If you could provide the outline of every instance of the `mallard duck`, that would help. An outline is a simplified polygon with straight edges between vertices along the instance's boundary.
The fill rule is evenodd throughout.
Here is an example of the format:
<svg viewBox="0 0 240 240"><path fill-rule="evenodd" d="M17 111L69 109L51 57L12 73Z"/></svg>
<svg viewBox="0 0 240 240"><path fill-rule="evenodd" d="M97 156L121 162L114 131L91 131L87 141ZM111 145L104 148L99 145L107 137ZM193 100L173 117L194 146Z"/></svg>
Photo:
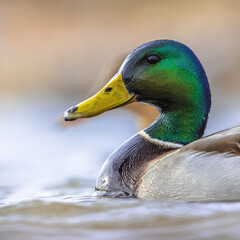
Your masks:
<svg viewBox="0 0 240 240"><path fill-rule="evenodd" d="M129 139L113 152L103 165L98 176L96 184L96 191L108 194L129 196L147 199L170 201L193 201L197 202L220 201L233 201L240 200L240 127L230 129L202 138L207 122L211 104L211 95L208 80L203 67L194 53L184 44L171 40L156 40L144 44L138 47L129 54L116 74L102 90L92 97L81 103L68 109L64 114L64 119L68 121L80 118L93 117L106 111L138 101L153 105L161 112L155 122Z"/></svg>

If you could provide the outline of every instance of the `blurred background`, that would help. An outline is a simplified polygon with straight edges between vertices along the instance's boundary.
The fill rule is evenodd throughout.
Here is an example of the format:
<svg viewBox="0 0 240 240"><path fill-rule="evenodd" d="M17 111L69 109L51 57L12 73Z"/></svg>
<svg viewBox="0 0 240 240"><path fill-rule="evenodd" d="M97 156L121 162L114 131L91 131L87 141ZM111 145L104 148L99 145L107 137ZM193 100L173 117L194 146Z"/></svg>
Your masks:
<svg viewBox="0 0 240 240"><path fill-rule="evenodd" d="M141 44L155 39L172 39L182 42L191 48L199 58L205 68L211 87L213 103L206 134L239 125L240 121L240 14L240 0L208 0L196 1L184 0L180 1L174 0L100 0L0 0L0 103L1 111L0 130L1 134L0 169L0 239L46 239L66 237L70 239L80 236L98 239L96 234L103 234L105 239L132 234L132 239L151 238L158 238L159 234L167 239L174 239L174 232L179 239L186 239L188 233L203 237L228 235L232 240L238 232L239 226L232 219L231 213L222 216L226 219L231 219L234 230L222 227L215 216L222 208L217 206L210 217L203 221L215 221L216 229L203 236L202 227L193 228L185 223L183 232L181 223L171 226L164 224L155 226L154 218L166 217L171 220L172 210L152 212L147 226L156 227L155 232L146 231L145 235L140 231L147 223L140 217L151 207L156 209L156 205L138 208L140 203L117 202L116 206L112 201L87 198L81 199L85 195L90 196L94 191L94 183L100 167L109 154L125 140L151 121L157 113L143 105L137 105L131 109L119 109L108 112L91 120L79 121L74 124L65 124L60 120L63 113L67 108L79 102L100 89L106 81L112 77L123 59L129 52ZM174 213L189 214L189 224L193 221L191 206L188 210L177 207L177 211L173 208ZM127 230L128 223L132 226L138 211L140 222L135 227ZM204 207L194 206L194 210L202 216ZM112 235L111 230L119 231L119 235ZM112 221L118 222L114 227ZM65 231L60 230L64 224ZM120 215L125 211L130 213ZM143 116L142 111L149 117ZM126 226L119 223L125 222Z"/></svg>
<svg viewBox="0 0 240 240"><path fill-rule="evenodd" d="M152 40L165 38L178 40L192 48L203 64L210 80L213 91L216 87L231 92L237 92L239 84L239 74L240 50L239 46L240 28L240 19L239 14L240 4L238 0L189 1L129 0L116 1L108 0L37 0L33 1L15 0L7 1L1 0L0 5L0 41L1 61L0 68L1 90L5 93L52 93L68 95L77 95L84 94L95 84L101 70L113 60L120 56L125 55L140 44Z"/></svg>

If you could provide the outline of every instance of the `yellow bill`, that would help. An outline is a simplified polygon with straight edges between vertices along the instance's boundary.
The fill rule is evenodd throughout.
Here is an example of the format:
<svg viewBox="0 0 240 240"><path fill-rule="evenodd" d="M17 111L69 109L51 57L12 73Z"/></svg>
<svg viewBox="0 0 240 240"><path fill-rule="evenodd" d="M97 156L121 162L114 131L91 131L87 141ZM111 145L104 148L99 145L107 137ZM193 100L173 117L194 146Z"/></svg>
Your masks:
<svg viewBox="0 0 240 240"><path fill-rule="evenodd" d="M64 113L64 119L67 121L74 120L80 118L86 118L95 116L100 114L106 111L131 103L136 101L135 95L131 95L127 90L123 82L122 78L122 74L121 74L114 78L94 96L82 102L77 105L70 108Z"/></svg>

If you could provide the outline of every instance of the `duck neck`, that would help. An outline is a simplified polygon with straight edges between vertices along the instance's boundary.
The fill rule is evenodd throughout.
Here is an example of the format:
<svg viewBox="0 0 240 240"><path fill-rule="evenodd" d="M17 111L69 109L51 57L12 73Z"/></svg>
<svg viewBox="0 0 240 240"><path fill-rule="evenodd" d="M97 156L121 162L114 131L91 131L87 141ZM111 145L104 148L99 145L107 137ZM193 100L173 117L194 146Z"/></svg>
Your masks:
<svg viewBox="0 0 240 240"><path fill-rule="evenodd" d="M202 137L205 129L208 117L208 111L204 111L204 109L198 108L192 109L192 107L190 111L186 111L186 109L182 110L183 111L177 110L173 111L161 112L155 122L145 129L143 130L151 139L155 139L167 142L182 144L187 144L198 139Z"/></svg>

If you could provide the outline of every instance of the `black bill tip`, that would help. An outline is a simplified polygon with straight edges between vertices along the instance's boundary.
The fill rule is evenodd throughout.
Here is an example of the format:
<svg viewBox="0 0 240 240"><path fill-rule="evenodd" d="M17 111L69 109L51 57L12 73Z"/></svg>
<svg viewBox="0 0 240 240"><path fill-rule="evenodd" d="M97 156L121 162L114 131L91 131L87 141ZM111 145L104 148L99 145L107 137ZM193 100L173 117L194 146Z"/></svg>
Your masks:
<svg viewBox="0 0 240 240"><path fill-rule="evenodd" d="M67 114L68 112L70 114L75 112L76 110L77 112L78 106L74 106L70 108L67 110Z"/></svg>
<svg viewBox="0 0 240 240"><path fill-rule="evenodd" d="M64 117L63 117L65 121L72 121L76 119L74 118L69 117L69 115L77 111L78 107L79 106L74 106L70 108L64 113Z"/></svg>

